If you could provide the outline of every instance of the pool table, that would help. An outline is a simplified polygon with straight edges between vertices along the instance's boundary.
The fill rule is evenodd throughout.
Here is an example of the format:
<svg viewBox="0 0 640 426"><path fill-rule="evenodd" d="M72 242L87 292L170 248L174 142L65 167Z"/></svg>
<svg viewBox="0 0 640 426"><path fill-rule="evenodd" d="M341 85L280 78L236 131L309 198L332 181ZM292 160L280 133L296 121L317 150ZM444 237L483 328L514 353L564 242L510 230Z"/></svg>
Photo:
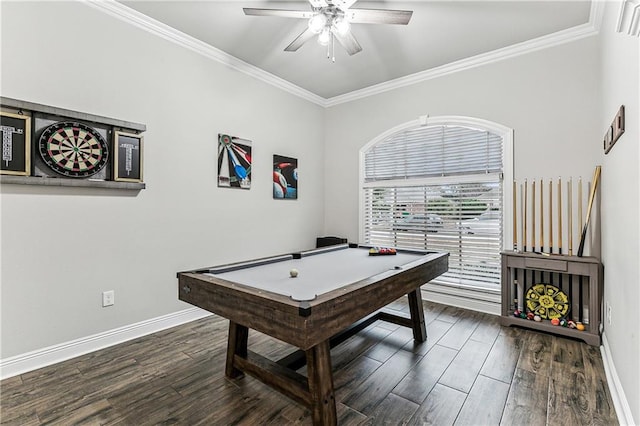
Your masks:
<svg viewBox="0 0 640 426"><path fill-rule="evenodd" d="M225 374L231 378L239 377L246 373L264 382L285 395L309 408L315 425L331 425L337 423L330 355L330 348L377 320L383 320L412 328L414 339L420 342L427 340L420 286L448 270L448 253L439 253L398 249L395 255L369 255L370 247L344 244L312 250L178 273L179 286L179 299L229 319L229 330ZM248 329L253 329L295 346L300 350L278 361L272 361L247 349ZM381 308L406 294L409 301L410 317L395 315ZM295 372L306 363L307 377ZM290 275L292 268L298 271L296 278Z"/></svg>

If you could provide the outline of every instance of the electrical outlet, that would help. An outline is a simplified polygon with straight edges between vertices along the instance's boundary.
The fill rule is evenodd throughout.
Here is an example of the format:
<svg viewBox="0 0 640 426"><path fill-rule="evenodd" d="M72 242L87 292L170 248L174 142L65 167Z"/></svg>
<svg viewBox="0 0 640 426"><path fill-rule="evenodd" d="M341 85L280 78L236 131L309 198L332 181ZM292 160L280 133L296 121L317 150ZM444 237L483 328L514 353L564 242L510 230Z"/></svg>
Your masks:
<svg viewBox="0 0 640 426"><path fill-rule="evenodd" d="M115 299L114 289L109 291L104 291L102 294L102 306L105 307L114 305Z"/></svg>
<svg viewBox="0 0 640 426"><path fill-rule="evenodd" d="M610 305L609 302L607 302L606 307L606 318L608 325L611 325L612 323L612 310Z"/></svg>

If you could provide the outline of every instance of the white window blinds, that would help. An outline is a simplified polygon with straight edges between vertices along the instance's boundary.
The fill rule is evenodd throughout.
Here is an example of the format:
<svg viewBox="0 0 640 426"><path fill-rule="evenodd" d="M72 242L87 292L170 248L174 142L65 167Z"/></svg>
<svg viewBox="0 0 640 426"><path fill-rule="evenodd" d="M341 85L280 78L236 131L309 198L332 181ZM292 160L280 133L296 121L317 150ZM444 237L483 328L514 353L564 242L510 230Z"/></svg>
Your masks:
<svg viewBox="0 0 640 426"><path fill-rule="evenodd" d="M371 147L364 155L363 220L365 244L424 249L450 252L449 271L435 282L457 286L485 289L500 289L500 252L502 245L502 158L503 142L500 136L471 128L452 126L429 126L399 132Z"/></svg>

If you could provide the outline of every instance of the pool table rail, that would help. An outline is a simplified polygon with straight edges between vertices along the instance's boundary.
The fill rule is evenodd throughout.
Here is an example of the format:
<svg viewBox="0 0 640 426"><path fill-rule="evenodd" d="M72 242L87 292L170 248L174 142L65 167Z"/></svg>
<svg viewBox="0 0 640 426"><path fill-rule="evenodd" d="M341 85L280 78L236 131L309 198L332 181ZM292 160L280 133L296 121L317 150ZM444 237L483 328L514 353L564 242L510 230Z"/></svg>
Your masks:
<svg viewBox="0 0 640 426"><path fill-rule="evenodd" d="M232 282L215 276L194 272L179 273L179 299L303 349L308 349L371 313L376 311L447 271L448 265L448 253L430 253L406 264L401 269L387 270L383 272L320 295L313 300L304 302L294 301L290 297L266 290Z"/></svg>

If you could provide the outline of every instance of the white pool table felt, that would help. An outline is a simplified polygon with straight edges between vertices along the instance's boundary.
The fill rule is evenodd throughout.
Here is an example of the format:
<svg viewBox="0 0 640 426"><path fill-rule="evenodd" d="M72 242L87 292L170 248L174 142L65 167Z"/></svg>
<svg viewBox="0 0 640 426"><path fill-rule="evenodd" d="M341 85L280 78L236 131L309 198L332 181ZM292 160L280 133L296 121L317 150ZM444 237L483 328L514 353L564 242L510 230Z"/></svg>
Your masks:
<svg viewBox="0 0 640 426"><path fill-rule="evenodd" d="M208 274L233 282L291 297L294 301L309 301L322 294L375 275L396 268L418 259L422 255L410 253L399 253L395 255L375 256L369 256L367 249L357 248L348 248L305 257L301 259L290 259L264 265L235 270L221 273ZM298 276L293 279L290 275L291 268L298 270Z"/></svg>

